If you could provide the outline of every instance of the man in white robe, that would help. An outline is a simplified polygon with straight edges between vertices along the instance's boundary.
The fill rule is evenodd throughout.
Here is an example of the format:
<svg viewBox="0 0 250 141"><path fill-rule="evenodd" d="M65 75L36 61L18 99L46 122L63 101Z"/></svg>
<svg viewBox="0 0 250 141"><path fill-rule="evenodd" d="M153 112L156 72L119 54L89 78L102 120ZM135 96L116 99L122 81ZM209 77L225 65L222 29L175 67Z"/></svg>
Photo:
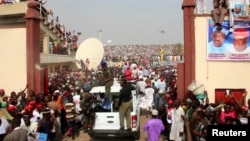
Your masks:
<svg viewBox="0 0 250 141"><path fill-rule="evenodd" d="M180 105L181 103L180 99L176 99L175 101L174 99L174 108L171 119L172 120L172 124L170 132L170 140L178 141L182 141L184 130L184 120L185 114L183 109Z"/></svg>
<svg viewBox="0 0 250 141"><path fill-rule="evenodd" d="M148 83L145 89L145 98L147 105L146 103L147 107L147 115L151 112L153 104L154 97L153 99L155 91L153 87L149 84Z"/></svg>

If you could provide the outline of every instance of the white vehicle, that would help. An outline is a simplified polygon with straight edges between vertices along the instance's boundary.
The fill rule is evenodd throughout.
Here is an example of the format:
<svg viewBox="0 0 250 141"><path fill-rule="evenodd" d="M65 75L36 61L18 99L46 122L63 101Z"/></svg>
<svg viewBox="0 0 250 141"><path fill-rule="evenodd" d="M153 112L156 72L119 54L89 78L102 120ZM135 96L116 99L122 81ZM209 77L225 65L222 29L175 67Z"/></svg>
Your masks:
<svg viewBox="0 0 250 141"><path fill-rule="evenodd" d="M137 100L137 95L135 89L132 93L133 106L131 114L131 126L132 132L127 131L126 122L125 118L124 120L125 126L125 130L120 130L119 113L119 111L114 111L114 102L111 103L111 109L107 112L101 112L97 111L96 114L95 122L93 128L89 131L89 135L92 137L132 137L135 139L139 139L140 137L140 115L139 100ZM120 85L117 81L113 81L115 82L111 88L111 99L114 99L114 97L118 97L120 93L121 86ZM97 94L104 93L105 91L105 86L96 86L98 87L93 87L90 92L92 94Z"/></svg>

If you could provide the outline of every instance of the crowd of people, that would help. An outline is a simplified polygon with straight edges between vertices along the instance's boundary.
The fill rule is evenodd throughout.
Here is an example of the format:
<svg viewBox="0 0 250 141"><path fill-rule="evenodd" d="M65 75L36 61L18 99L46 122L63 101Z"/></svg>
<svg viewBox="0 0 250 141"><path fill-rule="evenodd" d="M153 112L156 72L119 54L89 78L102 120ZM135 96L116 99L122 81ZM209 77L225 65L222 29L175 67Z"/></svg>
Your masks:
<svg viewBox="0 0 250 141"><path fill-rule="evenodd" d="M191 97L183 101L177 98L177 71L176 66L164 66L156 68L144 67L139 65L135 62L131 62L125 61L122 66L117 66L107 67L107 63L102 62L100 66L96 71L92 70L67 70L58 71L49 76L49 88L48 93L44 94L32 91L26 92L26 88L19 92L12 91L10 95L5 93L4 89L0 90L1 99L0 100L1 106L0 110L1 116L0 129L0 139L7 141L16 138L26 140L34 140L39 136L45 135L49 141L62 140L64 135L70 136L74 139L82 128L86 133L94 126L95 110L109 110L102 106L106 104L97 104L104 102L89 93L92 87L99 85L105 85L109 78L102 78L109 73L104 71L105 66L112 71L113 80L124 80L127 82L133 81L138 95L140 95L141 109L145 109L147 118L152 115L153 119L157 118L157 124L161 123L164 128L150 129L153 124L146 123L143 129L148 131L148 139L153 138L159 138L159 133L165 135L167 140L183 140L188 138L187 131L184 125L187 123L192 140L206 140L206 129L208 125L223 124L246 124L250 125L249 119L250 111L250 106L244 106L245 97L247 93L245 93L239 102L233 95L233 91L229 91L225 96L225 100L219 103L209 103L207 96L205 103L201 103L198 99ZM108 93L102 96L104 99L109 98ZM93 107L93 103L99 106ZM247 104L250 105L250 99Z"/></svg>
<svg viewBox="0 0 250 141"><path fill-rule="evenodd" d="M105 69L100 67L96 71L83 69L77 70L64 70L58 71L50 75L48 83L49 87L47 94L39 93L35 93L31 90L27 92L26 89L28 86L22 91L18 92L12 91L11 94L5 94L4 88L0 90L1 97L0 101L1 105L0 112L1 113L0 136L1 140L8 140L8 137L12 139L18 136L9 136L9 134L19 135L19 131L24 132L21 136L26 136L28 140L35 140L36 136L45 134L48 140L62 140L64 134L65 135L71 136L73 140L79 133L79 130L82 129L86 132L94 126L94 111L97 110L92 108L92 103L100 103L100 99L98 101L97 97L88 93L91 88L98 85L105 85L107 82L103 76L107 75ZM122 66L115 66L108 68L112 70L112 74L115 79L123 79L126 73L121 69L124 69L127 62ZM139 67L139 65L137 71L144 69L145 77L151 72L151 77L156 76L159 72L164 70L158 69ZM99 109L104 110L106 109L99 104ZM107 66L107 63L101 63L101 66ZM108 98L108 95L104 96L104 98ZM136 74L134 80L137 80ZM20 137L19 139L25 138L24 137ZM135 71L135 66L133 68Z"/></svg>
<svg viewBox="0 0 250 141"><path fill-rule="evenodd" d="M134 59L139 63L142 64L151 64L154 62L164 61L169 62L169 61L174 62L184 61L183 50L183 46L180 44L165 44L163 45L106 45L104 48L105 52L104 57L106 60L116 62L129 60ZM161 53L163 57L161 58Z"/></svg>
<svg viewBox="0 0 250 141"><path fill-rule="evenodd" d="M152 117L144 126L144 130L148 131L148 136L149 140L159 140L160 134L165 134L166 140L185 141L206 141L208 138L208 126L211 125L229 125L233 126L235 125L239 126L244 125L249 127L246 128L250 129L250 99L246 100L245 98L248 92L244 92L241 99L239 100L235 97L232 90L226 90L224 100L213 103L209 102L206 91L205 94L205 102L198 100L200 99L190 97L185 100L181 102L179 98L173 98L167 91L166 93L156 92L154 96L156 96L160 94L163 102L161 107L153 107L153 110L151 111ZM159 128L163 126L164 124L163 128ZM161 119L161 122L158 120ZM154 100L158 98L154 98Z"/></svg>

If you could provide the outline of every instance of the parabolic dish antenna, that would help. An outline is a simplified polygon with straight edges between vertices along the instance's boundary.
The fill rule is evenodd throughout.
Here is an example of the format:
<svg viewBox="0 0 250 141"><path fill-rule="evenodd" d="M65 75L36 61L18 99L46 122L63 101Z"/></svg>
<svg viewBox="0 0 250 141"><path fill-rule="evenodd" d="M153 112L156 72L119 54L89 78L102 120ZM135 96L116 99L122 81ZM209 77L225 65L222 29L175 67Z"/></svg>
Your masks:
<svg viewBox="0 0 250 141"><path fill-rule="evenodd" d="M104 50L103 45L100 40L99 40L95 38L88 38L80 44L79 48L77 50L75 58L76 59L78 63L76 63L77 67L80 68L81 68L80 62L81 58L83 62L86 63L87 58L89 61L88 69L97 69L97 68L102 60L104 55Z"/></svg>

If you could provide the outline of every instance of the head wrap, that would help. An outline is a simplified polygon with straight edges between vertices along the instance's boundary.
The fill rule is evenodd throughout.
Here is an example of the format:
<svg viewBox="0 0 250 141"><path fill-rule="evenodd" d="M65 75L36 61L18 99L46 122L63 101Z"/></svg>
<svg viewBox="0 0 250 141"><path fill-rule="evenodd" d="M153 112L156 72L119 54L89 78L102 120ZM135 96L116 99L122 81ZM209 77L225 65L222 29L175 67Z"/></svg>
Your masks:
<svg viewBox="0 0 250 141"><path fill-rule="evenodd" d="M41 109L43 107L41 103L37 104L36 107L37 109Z"/></svg>
<svg viewBox="0 0 250 141"><path fill-rule="evenodd" d="M222 29L219 31L217 30L217 26L214 26L213 31L213 32L221 32L225 34L226 37L229 33L229 32L226 28L222 26Z"/></svg>
<svg viewBox="0 0 250 141"><path fill-rule="evenodd" d="M152 115L157 116L158 114L158 110L153 109L151 112Z"/></svg>
<svg viewBox="0 0 250 141"><path fill-rule="evenodd" d="M59 94L61 92L59 90L55 90L54 93L55 94Z"/></svg>
<svg viewBox="0 0 250 141"><path fill-rule="evenodd" d="M101 66L107 66L107 63L105 61L101 61Z"/></svg>

